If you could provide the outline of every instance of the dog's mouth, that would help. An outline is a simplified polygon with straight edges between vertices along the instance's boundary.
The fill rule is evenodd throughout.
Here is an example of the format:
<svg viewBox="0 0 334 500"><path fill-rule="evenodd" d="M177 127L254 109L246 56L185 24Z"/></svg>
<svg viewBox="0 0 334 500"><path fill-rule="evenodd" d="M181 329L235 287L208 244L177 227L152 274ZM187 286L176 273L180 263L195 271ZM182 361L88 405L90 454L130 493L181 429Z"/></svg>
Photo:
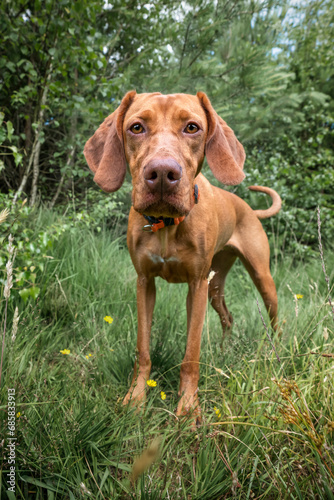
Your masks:
<svg viewBox="0 0 334 500"><path fill-rule="evenodd" d="M174 194L175 195L165 195L162 197L149 193L143 200L142 197L138 203L137 200L133 200L133 206L136 211L143 215L153 216L157 218L162 217L167 217L176 218L188 215L190 208L186 206L183 198L182 200Z"/></svg>

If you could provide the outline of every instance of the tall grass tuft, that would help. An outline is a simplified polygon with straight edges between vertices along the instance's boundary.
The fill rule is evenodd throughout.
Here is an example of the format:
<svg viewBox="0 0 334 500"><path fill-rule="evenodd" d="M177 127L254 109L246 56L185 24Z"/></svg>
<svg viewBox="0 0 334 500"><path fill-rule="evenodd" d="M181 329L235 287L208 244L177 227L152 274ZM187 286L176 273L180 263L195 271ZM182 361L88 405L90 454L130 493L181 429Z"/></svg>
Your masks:
<svg viewBox="0 0 334 500"><path fill-rule="evenodd" d="M4 288L3 294L5 301L3 323L2 347L1 350L0 373L0 389L1 387L3 361L5 349L6 332L7 324L7 320L8 302L10 297L11 291L13 284L13 263L15 259L15 255L13 243L14 237L11 235L9 235L8 240L8 258L6 266L6 280ZM9 211L6 209L0 213L0 223L4 222L9 214Z"/></svg>

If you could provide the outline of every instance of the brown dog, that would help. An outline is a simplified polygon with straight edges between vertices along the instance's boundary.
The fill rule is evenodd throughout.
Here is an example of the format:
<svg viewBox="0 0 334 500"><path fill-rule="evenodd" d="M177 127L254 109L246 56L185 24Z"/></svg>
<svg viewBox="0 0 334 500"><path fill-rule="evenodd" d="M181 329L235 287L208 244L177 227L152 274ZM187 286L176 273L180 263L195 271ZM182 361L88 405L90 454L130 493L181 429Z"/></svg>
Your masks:
<svg viewBox="0 0 334 500"><path fill-rule="evenodd" d="M86 144L84 153L89 166L95 174L94 180L104 191L113 192L122 186L128 162L133 183L132 200L133 206L130 210L127 241L131 257L137 273L137 302L138 322L137 355L131 387L123 402L134 400L138 403L144 399L146 382L149 378L151 366L149 350L151 324L155 300L155 277L159 276L171 283L187 282L189 287L187 299L187 343L185 355L181 366L178 416L192 407L198 411L198 391L200 346L208 294L212 305L219 315L224 332L231 327L232 318L225 304L224 293L225 278L237 257L241 259L262 297L274 328L277 324L277 297L275 285L269 270L269 247L267 238L259 219L270 217L279 211L281 204L280 196L272 189L261 187L250 188L270 195L274 204L267 210L253 210L242 200L235 195L212 186L200 172L205 155L215 177L224 184L235 185L243 180L244 150L232 131L214 110L207 96L199 91L196 96L182 94L164 95L157 93L137 95L134 90L126 94L117 110L108 117ZM211 270L216 273L209 282L208 277Z"/></svg>

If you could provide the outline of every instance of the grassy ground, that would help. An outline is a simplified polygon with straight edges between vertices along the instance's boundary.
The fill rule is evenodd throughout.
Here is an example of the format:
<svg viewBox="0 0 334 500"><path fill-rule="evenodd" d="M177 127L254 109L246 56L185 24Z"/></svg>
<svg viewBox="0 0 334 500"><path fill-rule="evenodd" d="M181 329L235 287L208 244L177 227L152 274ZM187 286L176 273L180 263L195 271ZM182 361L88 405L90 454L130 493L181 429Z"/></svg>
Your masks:
<svg viewBox="0 0 334 500"><path fill-rule="evenodd" d="M128 388L135 355L136 325L135 273L125 246L125 240L104 230L98 235L89 229L75 227L60 235L38 277L39 297L23 303L14 287L8 306L8 319L1 394L1 417L5 430L7 388L15 388L16 412L21 414L16 418L16 498L33 499L111 499L122 498L161 499L288 498L299 499L334 498L334 378L333 319L320 259L296 263L288 256L273 263L272 271L278 289L282 334L272 338L281 361L276 358L269 342L256 305L257 293L242 265L236 264L228 277L226 297L235 319L233 333L222 343L222 334L217 314L208 306L202 341L200 390L203 424L193 433L189 428L189 422L175 418L180 366L186 343L186 286L157 282L158 293L152 330L152 377L158 387L148 388L147 407L139 414L121 404ZM6 431L2 445L6 457L1 468L1 499L6 498L8 453ZM21 317L15 342L10 339L11 320L15 305L19 305ZM34 219L35 231L52 223L52 215L45 214ZM325 252L327 270L333 269L333 253ZM135 475L148 466L135 483L131 482L133 462ZM106 315L113 318L111 325L103 320ZM166 400L161 400L160 391L166 392ZM302 294L303 298L296 300L293 294ZM71 354L61 354L63 349L69 349ZM265 320L264 305L260 302Z"/></svg>

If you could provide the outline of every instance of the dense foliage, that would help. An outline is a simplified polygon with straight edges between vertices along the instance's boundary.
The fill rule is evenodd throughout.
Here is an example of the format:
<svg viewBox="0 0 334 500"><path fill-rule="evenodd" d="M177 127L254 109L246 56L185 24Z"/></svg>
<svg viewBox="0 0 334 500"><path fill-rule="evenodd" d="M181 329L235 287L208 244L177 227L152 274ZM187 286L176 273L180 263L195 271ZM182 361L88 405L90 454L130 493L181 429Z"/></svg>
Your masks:
<svg viewBox="0 0 334 500"><path fill-rule="evenodd" d="M320 204L325 222L322 235L328 240L333 232L334 197L333 193L334 133L334 96L332 52L334 7L331 1L321 0L295 4L287 0L216 2L205 0L178 2L162 0L149 4L139 0L106 2L98 0L69 1L3 0L0 19L1 44L0 55L0 187L5 192L12 192L15 199L28 196L31 207L41 200L51 205L68 200L69 196L94 200L99 205L129 202L124 192L113 194L111 203L93 184L82 153L84 143L108 113L114 110L127 90L195 93L200 88L208 93L217 110L234 129L245 146L248 157L245 167L248 185L254 183L272 186L281 194L284 204L279 231L282 242L302 251L316 241L316 226L308 224L314 217L314 208ZM249 200L243 185L236 191ZM257 207L259 197L251 200ZM86 195L93 189L97 194Z"/></svg>

